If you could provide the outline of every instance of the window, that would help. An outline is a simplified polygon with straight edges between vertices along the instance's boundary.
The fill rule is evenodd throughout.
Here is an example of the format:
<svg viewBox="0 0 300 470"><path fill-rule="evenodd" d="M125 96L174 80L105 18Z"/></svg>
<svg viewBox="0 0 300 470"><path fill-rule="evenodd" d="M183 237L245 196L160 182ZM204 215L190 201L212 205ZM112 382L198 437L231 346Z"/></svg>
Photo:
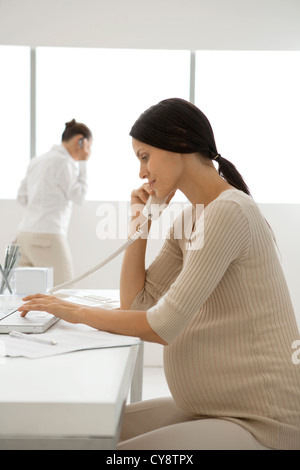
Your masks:
<svg viewBox="0 0 300 470"><path fill-rule="evenodd" d="M65 123L73 118L86 124L92 131L94 139L91 158L88 163L89 186L87 199L112 201L117 200L129 200L131 190L141 184L139 177L139 165L131 146L130 129L134 122L145 109L163 99L176 96L189 100L190 68L190 52L184 51L122 50L66 48L38 48L36 57L37 69L37 153L40 154L48 150L52 145L60 142Z"/></svg>
<svg viewBox="0 0 300 470"><path fill-rule="evenodd" d="M65 123L73 118L85 123L92 129L94 139L92 156L88 164L89 188L87 199L101 201L128 200L131 189L141 184L138 174L139 166L132 149L129 134L132 124L145 109L163 99L174 96L190 99L190 83L195 82L195 103L208 117L214 130L218 151L235 164L243 176L258 203L300 203L298 176L300 172L300 120L298 111L300 107L300 51L196 51L195 81L190 75L190 51L65 48L40 47L36 51L36 153L41 154L60 142ZM0 78L0 120L2 140L2 159L5 163L5 171L0 172L0 198L16 198L18 186L25 173L30 157L30 47L0 46L1 73ZM184 196L178 195L175 200L184 201Z"/></svg>
<svg viewBox="0 0 300 470"><path fill-rule="evenodd" d="M0 85L0 118L1 140L1 155L2 169L0 172L0 199L16 199L18 188L21 180L24 176L30 157L30 49L27 47L5 46L0 46L0 60L1 64Z"/></svg>
<svg viewBox="0 0 300 470"><path fill-rule="evenodd" d="M262 203L300 203L299 177L300 169L300 120L299 116L300 102L300 52L230 51L198 51L196 55L195 104L206 114L214 130L218 151L226 158L233 162L243 176L257 202Z"/></svg>

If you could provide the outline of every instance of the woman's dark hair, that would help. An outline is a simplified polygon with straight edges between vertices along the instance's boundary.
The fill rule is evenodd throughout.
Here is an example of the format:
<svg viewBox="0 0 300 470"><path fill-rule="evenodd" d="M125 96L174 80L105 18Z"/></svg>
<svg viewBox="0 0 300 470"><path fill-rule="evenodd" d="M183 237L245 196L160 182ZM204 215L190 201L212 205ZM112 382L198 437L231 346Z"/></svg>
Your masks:
<svg viewBox="0 0 300 470"><path fill-rule="evenodd" d="M250 195L250 192L242 177L233 164L218 153L212 128L208 120L202 111L190 102L177 98L170 98L162 101L146 110L137 120L130 131L130 135L134 138L144 143L158 148L177 153L193 153L198 152L210 159L217 161L219 174L230 184L236 188Z"/></svg>
<svg viewBox="0 0 300 470"><path fill-rule="evenodd" d="M76 121L77 120L73 119L69 122L65 123L65 129L62 135L62 141L67 141L69 140L73 137L79 134L82 134L85 138L89 139L92 138L92 133L88 127L84 124L76 122Z"/></svg>

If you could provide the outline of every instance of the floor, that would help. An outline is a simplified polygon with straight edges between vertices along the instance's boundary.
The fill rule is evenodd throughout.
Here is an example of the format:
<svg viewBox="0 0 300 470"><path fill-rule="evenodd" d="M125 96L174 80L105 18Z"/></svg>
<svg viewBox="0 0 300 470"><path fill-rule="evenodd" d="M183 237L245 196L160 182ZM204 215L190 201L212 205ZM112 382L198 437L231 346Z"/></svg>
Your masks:
<svg viewBox="0 0 300 470"><path fill-rule="evenodd" d="M170 392L165 378L163 368L161 367L144 367L143 378L143 392L142 399L144 400L153 398L166 396L170 396Z"/></svg>

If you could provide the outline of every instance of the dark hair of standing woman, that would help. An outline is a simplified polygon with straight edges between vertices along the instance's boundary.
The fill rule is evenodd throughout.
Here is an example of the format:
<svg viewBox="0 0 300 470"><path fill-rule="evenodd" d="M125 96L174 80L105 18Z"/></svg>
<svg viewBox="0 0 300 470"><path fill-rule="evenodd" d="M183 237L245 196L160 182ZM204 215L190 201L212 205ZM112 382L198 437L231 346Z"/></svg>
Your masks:
<svg viewBox="0 0 300 470"><path fill-rule="evenodd" d="M211 160L215 160L218 164L218 172L226 181L234 187L250 195L250 192L243 178L234 165L218 153L212 128L207 118L201 110L191 103L179 98L170 98L162 101L146 110L137 120L134 124L130 132L131 136L139 141L154 147L172 152L185 154L198 152Z"/></svg>
<svg viewBox="0 0 300 470"><path fill-rule="evenodd" d="M79 134L82 134L84 138L88 139L92 138L92 133L88 127L84 124L76 122L76 121L77 120L73 119L72 120L66 123L65 124L65 129L62 135L62 141L65 142L69 140L75 136Z"/></svg>

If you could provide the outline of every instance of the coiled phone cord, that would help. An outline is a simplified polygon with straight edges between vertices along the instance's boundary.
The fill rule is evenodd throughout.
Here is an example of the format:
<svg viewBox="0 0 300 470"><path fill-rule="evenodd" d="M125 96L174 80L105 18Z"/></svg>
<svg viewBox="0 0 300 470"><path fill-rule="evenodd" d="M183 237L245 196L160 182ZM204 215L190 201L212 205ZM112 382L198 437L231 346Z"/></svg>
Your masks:
<svg viewBox="0 0 300 470"><path fill-rule="evenodd" d="M98 270L108 263L120 254L133 243L141 237L143 233L143 228L148 222L148 220L143 223L133 235L120 247L102 262L90 269L81 275L69 281L67 281L59 285L55 286L47 291L47 294L52 294L60 290L70 286L76 283Z"/></svg>

